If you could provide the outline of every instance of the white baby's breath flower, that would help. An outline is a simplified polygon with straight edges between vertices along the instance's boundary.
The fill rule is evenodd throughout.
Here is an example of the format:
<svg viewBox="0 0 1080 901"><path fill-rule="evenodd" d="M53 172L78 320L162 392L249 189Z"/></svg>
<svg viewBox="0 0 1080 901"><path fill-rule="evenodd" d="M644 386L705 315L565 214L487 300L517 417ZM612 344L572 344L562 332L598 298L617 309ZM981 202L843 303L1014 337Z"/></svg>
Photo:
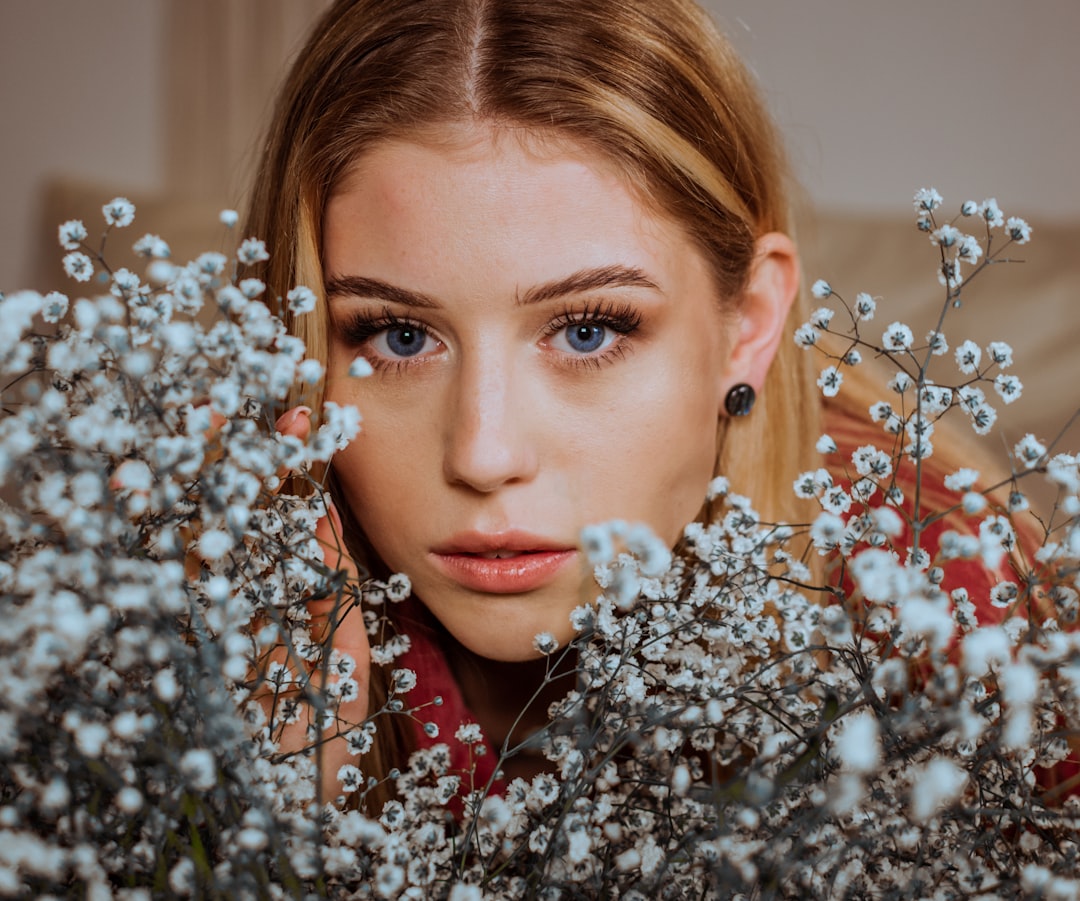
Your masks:
<svg viewBox="0 0 1080 901"><path fill-rule="evenodd" d="M978 480L980 473L976 470L969 468L962 468L948 475L944 479L944 486L950 490L961 493L970 492Z"/></svg>
<svg viewBox="0 0 1080 901"><path fill-rule="evenodd" d="M810 348L817 344L820 334L810 323L804 323L795 331L794 336L795 343L802 348Z"/></svg>
<svg viewBox="0 0 1080 901"><path fill-rule="evenodd" d="M836 396L843 381L843 374L834 366L830 366L822 371L817 381L817 385L821 388L823 396L832 397Z"/></svg>
<svg viewBox="0 0 1080 901"><path fill-rule="evenodd" d="M862 711L846 717L840 721L840 728L833 741L834 753L840 764L847 771L857 773L871 773L878 767L881 756L880 731L877 720L870 712Z"/></svg>
<svg viewBox="0 0 1080 901"><path fill-rule="evenodd" d="M966 217L974 216L979 210L979 205L976 201L968 200L961 205L961 214Z"/></svg>
<svg viewBox="0 0 1080 901"><path fill-rule="evenodd" d="M144 235L133 244L133 251L139 256L144 258L161 259L166 259L170 256L171 251L168 245L162 238L154 234L148 233Z"/></svg>
<svg viewBox="0 0 1080 901"><path fill-rule="evenodd" d="M230 209L222 209L219 214L219 221L228 228L232 228L238 223L238 214L236 210Z"/></svg>
<svg viewBox="0 0 1080 901"><path fill-rule="evenodd" d="M1012 355L1013 351L1010 345L1004 342L994 341L987 346L987 353L993 362L1003 369L1012 365L1013 359Z"/></svg>
<svg viewBox="0 0 1080 901"><path fill-rule="evenodd" d="M961 642L961 660L964 672L976 678L980 678L1008 663L1011 659L1011 642L1005 630L999 626L986 626L968 633Z"/></svg>
<svg viewBox="0 0 1080 901"><path fill-rule="evenodd" d="M1018 244L1025 244L1030 240L1031 232L1031 227L1024 219L1017 217L1010 217L1006 222L1006 230L1013 241Z"/></svg>
<svg viewBox="0 0 1080 901"><path fill-rule="evenodd" d="M997 416L996 409L985 403L981 403L973 405L969 405L965 408L971 419L972 427L976 434L985 435L989 433L995 423Z"/></svg>
<svg viewBox="0 0 1080 901"><path fill-rule="evenodd" d="M926 337L927 342L932 354L938 356L943 355L948 352L949 347L944 334L936 330L931 330Z"/></svg>
<svg viewBox="0 0 1080 901"><path fill-rule="evenodd" d="M967 784L968 774L953 762L944 758L936 758L914 772L911 793L911 813L914 820L919 823L924 823L946 806L959 799Z"/></svg>
<svg viewBox="0 0 1080 901"><path fill-rule="evenodd" d="M140 284L139 276L124 267L114 271L111 281L110 293L119 298L131 298L139 292Z"/></svg>
<svg viewBox="0 0 1080 901"><path fill-rule="evenodd" d="M825 454L835 453L837 450L836 442L827 434L822 434L814 446L818 453Z"/></svg>
<svg viewBox="0 0 1080 901"><path fill-rule="evenodd" d="M168 875L168 886L176 896L182 898L191 897L196 891L196 871L194 861L189 857L183 857L173 866Z"/></svg>
<svg viewBox="0 0 1080 901"><path fill-rule="evenodd" d="M1010 513L1018 513L1029 509L1030 505L1026 496L1021 492L1017 490L1010 491L1008 502L1008 509Z"/></svg>
<svg viewBox="0 0 1080 901"><path fill-rule="evenodd" d="M62 261L64 269L68 276L79 282L86 282L92 277L94 270L90 258L84 253L77 251L68 254L64 256Z"/></svg>
<svg viewBox="0 0 1080 901"><path fill-rule="evenodd" d="M706 495L708 500L712 501L727 495L730 490L730 482L725 476L716 476L708 483Z"/></svg>
<svg viewBox="0 0 1080 901"><path fill-rule="evenodd" d="M919 394L923 416L936 417L948 410L952 404L953 398L952 389L925 382Z"/></svg>
<svg viewBox="0 0 1080 901"><path fill-rule="evenodd" d="M823 555L837 547L843 535L845 523L839 516L828 512L822 512L815 519L810 529L810 536L815 547Z"/></svg>
<svg viewBox="0 0 1080 901"><path fill-rule="evenodd" d="M295 315L302 315L311 312L316 308L317 300L316 296L313 291L305 286L300 285L293 288L287 293L287 304L289 311Z"/></svg>
<svg viewBox="0 0 1080 901"><path fill-rule="evenodd" d="M124 786L117 794L114 802L119 810L127 814L134 814L142 809L144 801L143 795L139 790L132 786Z"/></svg>
<svg viewBox="0 0 1080 901"><path fill-rule="evenodd" d="M354 793L364 787L365 783L362 771L354 765L350 764L345 764L338 768L336 776L338 781L342 787L342 791L348 794Z"/></svg>
<svg viewBox="0 0 1080 901"><path fill-rule="evenodd" d="M265 284L261 279L255 278L247 278L240 281L237 286L246 299L254 299L260 296L265 290Z"/></svg>
<svg viewBox="0 0 1080 901"><path fill-rule="evenodd" d="M549 655L558 649L559 643L553 634L549 632L541 632L536 635L533 640L533 648L539 653L543 655Z"/></svg>
<svg viewBox="0 0 1080 901"><path fill-rule="evenodd" d="M354 358L349 367L348 372L349 377L358 378L367 378L373 374L374 370L370 362L363 356L361 355Z"/></svg>
<svg viewBox="0 0 1080 901"><path fill-rule="evenodd" d="M981 258L983 251L982 246L974 236L968 235L962 235L957 247L956 256L958 261L969 264L974 264Z"/></svg>
<svg viewBox="0 0 1080 901"><path fill-rule="evenodd" d="M931 243L937 246L948 248L957 244L963 236L961 232L952 225L946 224L931 232L930 237Z"/></svg>
<svg viewBox="0 0 1080 901"><path fill-rule="evenodd" d="M994 389L1006 404L1011 404L1021 396L1022 390L1022 383L1015 375L1009 374L1000 374L994 378Z"/></svg>
<svg viewBox="0 0 1080 901"><path fill-rule="evenodd" d="M914 196L914 205L916 213L932 212L942 205L943 199L940 193L936 189L932 188L922 188L917 191Z"/></svg>
<svg viewBox="0 0 1080 901"><path fill-rule="evenodd" d="M957 288L962 284L963 278L959 259L952 259L943 261L938 272L938 279L939 283L950 288Z"/></svg>
<svg viewBox="0 0 1080 901"><path fill-rule="evenodd" d="M904 532L904 522L900 515L892 507L880 507L872 509L871 514L875 529L885 535L891 537L898 537Z"/></svg>
<svg viewBox="0 0 1080 901"><path fill-rule="evenodd" d="M194 262L195 270L200 274L206 276L217 276L222 274L228 264L228 260L225 255L217 252L204 252L198 256Z"/></svg>
<svg viewBox="0 0 1080 901"><path fill-rule="evenodd" d="M1046 456L1048 450L1032 434L1028 433L1014 446L1014 457L1027 468L1032 468L1038 465Z"/></svg>
<svg viewBox="0 0 1080 901"><path fill-rule="evenodd" d="M482 730L478 724L470 721L459 726L455 733L455 738L462 743L471 745L483 742L483 734Z"/></svg>
<svg viewBox="0 0 1080 901"><path fill-rule="evenodd" d="M582 529L580 535L580 544L590 564L595 566L608 564L614 558L615 548L611 529L605 524L589 524Z"/></svg>
<svg viewBox="0 0 1080 901"><path fill-rule="evenodd" d="M888 421L894 414L892 405L884 401L880 401L871 405L868 411L872 422L879 423Z"/></svg>
<svg viewBox="0 0 1080 901"><path fill-rule="evenodd" d="M980 203L979 210L986 223L991 227L1000 227L1004 222L1004 217L1002 212L999 207L995 198L989 198Z"/></svg>
<svg viewBox="0 0 1080 901"><path fill-rule="evenodd" d="M211 529L204 532L199 538L197 546L199 555L204 559L210 561L218 560L230 551L233 547L235 541L227 531Z"/></svg>
<svg viewBox="0 0 1080 901"><path fill-rule="evenodd" d="M823 299L829 297L833 292L831 287L828 282L823 279L819 279L812 284L811 293L816 299Z"/></svg>
<svg viewBox="0 0 1080 901"><path fill-rule="evenodd" d="M986 498L981 492L969 491L963 495L961 503L964 513L969 516L974 516L981 512L986 508L987 504Z"/></svg>
<svg viewBox="0 0 1080 901"><path fill-rule="evenodd" d="M898 394L903 394L916 385L914 379L905 372L900 369L890 380L887 385L892 391Z"/></svg>
<svg viewBox="0 0 1080 901"><path fill-rule="evenodd" d="M69 305L69 301L66 295L59 292L54 291L45 295L42 302L41 313L42 317L46 322L53 323L57 323L66 315Z"/></svg>
<svg viewBox="0 0 1080 901"><path fill-rule="evenodd" d="M869 321L873 319L876 311L876 301L871 295L865 292L860 292L856 295L855 302L855 312L858 319L865 321Z"/></svg>
<svg viewBox="0 0 1080 901"><path fill-rule="evenodd" d="M78 249L80 245L89 236L85 227L82 221L73 219L65 222L59 226L58 233L59 241L62 248L69 251Z"/></svg>
<svg viewBox="0 0 1080 901"><path fill-rule="evenodd" d="M827 330L832 319L835 314L834 310L827 307L820 307L811 314L809 322L812 327L822 330Z"/></svg>
<svg viewBox="0 0 1080 901"><path fill-rule="evenodd" d="M957 365L961 372L965 374L976 374L981 360L981 349L974 341L966 340L955 349L955 356Z"/></svg>
<svg viewBox="0 0 1080 901"><path fill-rule="evenodd" d="M123 197L116 197L101 208L107 225L122 228L128 226L134 221L135 207L130 201Z"/></svg>
<svg viewBox="0 0 1080 901"><path fill-rule="evenodd" d="M185 776L192 788L198 791L207 791L213 788L217 782L217 767L212 753L205 749L191 749L184 753L180 761L180 771Z"/></svg>
<svg viewBox="0 0 1080 901"><path fill-rule="evenodd" d="M884 348L888 351L902 351L910 349L914 340L912 330L906 324L899 322L894 322L886 328L882 340Z"/></svg>
<svg viewBox="0 0 1080 901"><path fill-rule="evenodd" d="M243 264L249 265L264 261L269 259L269 255L266 249L265 243L259 239L252 237L244 240L240 245L237 251L237 260Z"/></svg>
<svg viewBox="0 0 1080 901"><path fill-rule="evenodd" d="M392 690L396 693L406 693L412 690L417 685L417 675L412 669L404 668L392 670L391 677Z"/></svg>
<svg viewBox="0 0 1080 901"><path fill-rule="evenodd" d="M386 580L386 597L393 603L399 603L407 599L411 593L411 583L408 577L402 573L394 573Z"/></svg>
<svg viewBox="0 0 1080 901"><path fill-rule="evenodd" d="M297 378L302 382L309 384L317 384L323 376L324 372L324 368L321 362L315 359L310 358L301 362L297 367Z"/></svg>
<svg viewBox="0 0 1080 901"><path fill-rule="evenodd" d="M994 571L999 567L1006 553L1012 549L1015 543L1015 534L1010 523L1004 516L990 516L981 521L979 527L979 536L980 548L984 562L989 570Z"/></svg>

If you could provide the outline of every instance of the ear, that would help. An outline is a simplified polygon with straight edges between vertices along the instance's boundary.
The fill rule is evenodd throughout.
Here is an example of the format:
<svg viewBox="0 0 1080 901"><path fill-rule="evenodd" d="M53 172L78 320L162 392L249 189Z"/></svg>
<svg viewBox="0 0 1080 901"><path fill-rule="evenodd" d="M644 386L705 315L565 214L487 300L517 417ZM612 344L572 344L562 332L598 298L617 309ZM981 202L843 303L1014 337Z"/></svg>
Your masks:
<svg viewBox="0 0 1080 901"><path fill-rule="evenodd" d="M725 372L724 393L739 382L746 382L758 392L762 390L767 372L784 336L787 317L799 290L800 268L797 250L793 241L784 233L770 232L757 239L754 260L748 284L737 312L734 330L735 340Z"/></svg>

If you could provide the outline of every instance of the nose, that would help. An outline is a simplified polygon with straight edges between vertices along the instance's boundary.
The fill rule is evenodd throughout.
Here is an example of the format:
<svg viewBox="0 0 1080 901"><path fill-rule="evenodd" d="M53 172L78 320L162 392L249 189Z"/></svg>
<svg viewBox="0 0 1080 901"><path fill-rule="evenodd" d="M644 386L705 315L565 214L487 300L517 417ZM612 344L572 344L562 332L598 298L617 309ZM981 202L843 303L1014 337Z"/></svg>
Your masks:
<svg viewBox="0 0 1080 901"><path fill-rule="evenodd" d="M530 481L536 474L538 466L538 449L531 437L535 432L535 411L527 396L528 379L514 376L522 370L512 359L499 359L491 354L461 365L446 410L444 475L448 483L465 486L477 492L490 493L509 483Z"/></svg>

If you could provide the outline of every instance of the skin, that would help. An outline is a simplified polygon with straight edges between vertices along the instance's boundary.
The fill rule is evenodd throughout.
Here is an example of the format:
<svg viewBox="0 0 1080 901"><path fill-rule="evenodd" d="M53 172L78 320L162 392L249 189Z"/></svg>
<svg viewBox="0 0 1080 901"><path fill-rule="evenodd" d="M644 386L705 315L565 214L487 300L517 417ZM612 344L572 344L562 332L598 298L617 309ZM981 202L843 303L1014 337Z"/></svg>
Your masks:
<svg viewBox="0 0 1080 901"><path fill-rule="evenodd" d="M574 548L583 525L617 518L646 524L671 545L699 512L717 455L716 429L726 391L738 381L761 387L798 284L795 250L784 235L764 235L749 288L738 306L717 295L706 260L678 223L649 207L602 157L568 141L507 129L463 125L414 141L387 141L365 152L331 197L324 215L324 268L330 310L326 399L362 410L363 433L333 460L344 496L377 553L391 570L409 574L415 594L478 662L462 691L493 738L529 691L534 635L550 631L563 645L573 636L568 614L597 590L577 552L544 586L520 593L491 593L462 586L439 567L432 552L460 533L500 534L522 529L557 547ZM536 300L529 295L582 271L619 267L636 275ZM427 299L419 309L357 279L373 280ZM354 321L384 318L389 312L395 325L367 337L359 336ZM596 317L614 309L637 324L623 335ZM349 366L361 354L376 370L365 380L348 376ZM599 347L570 341L581 325ZM401 355L402 337L412 338L408 356ZM491 685L519 686L497 694Z"/></svg>

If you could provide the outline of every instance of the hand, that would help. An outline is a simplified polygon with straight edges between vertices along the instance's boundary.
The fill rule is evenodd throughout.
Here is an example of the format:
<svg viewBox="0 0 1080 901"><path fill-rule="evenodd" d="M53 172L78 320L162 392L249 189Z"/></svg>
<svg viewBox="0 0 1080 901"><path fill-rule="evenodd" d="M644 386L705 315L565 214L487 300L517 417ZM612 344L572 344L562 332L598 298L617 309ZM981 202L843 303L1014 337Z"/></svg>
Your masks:
<svg viewBox="0 0 1080 901"><path fill-rule="evenodd" d="M334 696L327 693L338 685L347 689L337 700L336 710L337 724L321 730L315 744L321 771L323 796L332 798L342 793L337 774L342 765L356 762L357 758L350 752L346 735L350 726L362 724L368 713L371 660L370 647L361 610L349 591L336 591L328 596L307 601L311 639L323 648L322 656L309 664L280 644L269 650L260 662L260 675L265 675L276 665L284 665L307 686L307 690L293 686L277 688L266 680L256 689L258 699L273 726L272 735L283 753L298 752L312 745L308 730L316 712L314 705L300 699L305 694L317 693L332 701ZM316 524L315 536L322 546L326 566L331 570L345 573L347 583L356 586L359 580L358 568L345 548L341 519L331 499L326 515ZM294 407L281 416L275 425L279 433L306 441L311 431L310 411L305 407ZM348 655L356 664L350 673L343 673L338 665L340 655ZM290 723L281 723L286 710L300 701L297 719ZM299 666L306 667L307 673L296 673Z"/></svg>

